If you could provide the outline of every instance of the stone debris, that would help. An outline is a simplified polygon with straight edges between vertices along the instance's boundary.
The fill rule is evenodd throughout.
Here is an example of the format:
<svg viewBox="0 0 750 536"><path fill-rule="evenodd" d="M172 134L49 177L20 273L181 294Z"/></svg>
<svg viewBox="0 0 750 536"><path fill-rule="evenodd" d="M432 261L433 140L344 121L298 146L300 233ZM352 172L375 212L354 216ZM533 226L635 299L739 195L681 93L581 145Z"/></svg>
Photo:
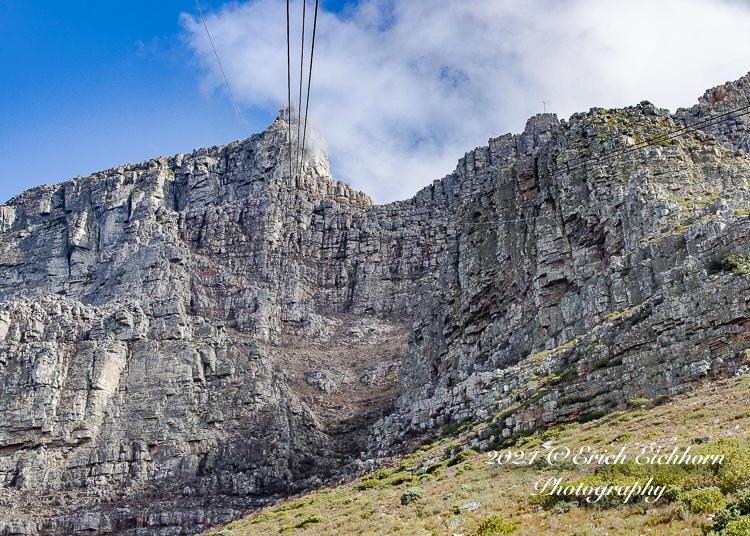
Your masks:
<svg viewBox="0 0 750 536"><path fill-rule="evenodd" d="M745 115L640 148L635 145L747 103L750 76L708 91L693 108L670 113L647 102L620 110L593 109L560 122L552 113L531 117L522 134L497 137L461 158L455 171L404 201L380 205L332 178L325 153L307 153L301 176L288 177L284 152L287 124L279 118L264 132L234 143L118 167L56 185L31 188L0 208L0 534L195 534L229 522L279 496L319 486L322 473L338 478L374 468L412 434L453 421L495 420L497 432L472 446L574 419L590 419L627 406L628 400L668 398L713 375L747 374L750 319L749 116ZM303 381L334 399L344 386L371 390L377 409L330 427L290 387ZM292 338L303 341L311 356L333 342L376 354L411 319L407 353L383 353L378 363L284 362ZM398 381L401 389L395 401L376 398ZM332 420L345 403L335 400L323 406ZM359 453L361 459L342 465L340 452ZM365 442L354 438L352 429L370 433Z"/></svg>
<svg viewBox="0 0 750 536"><path fill-rule="evenodd" d="M360 383L367 386L372 386L381 385L397 381L400 373L401 365L398 361L391 363L380 363L367 371L360 378Z"/></svg>
<svg viewBox="0 0 750 536"><path fill-rule="evenodd" d="M477 510L482 507L481 503L477 502L470 502L459 506L459 511L463 513L464 512L472 512Z"/></svg>
<svg viewBox="0 0 750 536"><path fill-rule="evenodd" d="M331 393L339 389L343 383L344 384L351 383L353 380L346 372L340 369L334 369L332 370L320 370L310 371L305 374L305 380L309 385L314 386L327 393Z"/></svg>

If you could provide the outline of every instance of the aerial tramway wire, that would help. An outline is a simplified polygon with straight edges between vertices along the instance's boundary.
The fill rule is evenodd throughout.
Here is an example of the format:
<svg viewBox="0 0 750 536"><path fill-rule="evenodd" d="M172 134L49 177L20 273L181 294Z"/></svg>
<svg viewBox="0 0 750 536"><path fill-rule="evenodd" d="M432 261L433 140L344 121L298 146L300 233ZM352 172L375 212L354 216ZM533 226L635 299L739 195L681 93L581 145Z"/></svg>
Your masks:
<svg viewBox="0 0 750 536"><path fill-rule="evenodd" d="M302 164L304 156L300 151L299 142L300 138L301 116L301 106L303 86L303 75L304 59L305 37L306 15L306 8L307 0L303 0L302 30L301 45L300 73L299 88L299 97L297 133L297 154L295 161L299 158L299 164L298 171L301 175L302 169Z"/></svg>
<svg viewBox="0 0 750 536"><path fill-rule="evenodd" d="M215 47L209 31L204 17L200 6L197 0L196 0L196 4L199 10L200 15L205 29L214 52L218 63L226 84L238 116L242 124L244 131L249 138L249 134L243 120L239 109L232 92L227 78Z"/></svg>
<svg viewBox="0 0 750 536"><path fill-rule="evenodd" d="M313 67L314 50L317 22L319 0L316 0L314 18L313 33L312 37L310 61L306 102L305 111L305 116L302 146L302 158L304 158L304 154L306 135L308 116L310 93L311 79Z"/></svg>
<svg viewBox="0 0 750 536"><path fill-rule="evenodd" d="M286 6L287 8L286 16L287 40L287 52L288 96L288 111L287 115L288 125L288 134L289 156L290 180L293 176L292 165L292 143L291 110L291 63L290 40L290 0L287 0Z"/></svg>

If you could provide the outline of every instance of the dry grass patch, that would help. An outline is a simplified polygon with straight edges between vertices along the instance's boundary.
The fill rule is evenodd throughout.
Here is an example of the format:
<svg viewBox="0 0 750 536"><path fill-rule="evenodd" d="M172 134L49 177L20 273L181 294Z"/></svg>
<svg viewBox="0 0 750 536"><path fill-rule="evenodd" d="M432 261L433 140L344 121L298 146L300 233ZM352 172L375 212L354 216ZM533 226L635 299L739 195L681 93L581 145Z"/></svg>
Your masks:
<svg viewBox="0 0 750 536"><path fill-rule="evenodd" d="M462 438L452 437L453 429L441 439L430 439L396 467L380 469L353 481L257 511L229 526L236 536L273 534L350 536L357 535L445 535L488 536L493 534L582 536L587 535L672 535L701 534L717 527L716 536L732 535L738 523L731 510L739 493L750 484L750 453L748 447L750 420L750 378L717 381L673 400L633 404L629 411L610 414L596 422L568 424L562 428L520 438L512 449L531 453L551 439L556 447L574 450L586 445L597 451L619 452L624 447L630 462L612 465L561 463L548 464L545 457L549 451L540 451L533 464L488 464L488 454L462 449L482 426L465 426ZM637 480L653 478L656 484L670 487L655 505L637 497L624 504L621 498L591 505L579 496L545 501L533 498L535 483L550 478L601 485L628 485ZM646 448L670 452L674 447L696 454L724 455L724 462L717 466L658 466L636 464L631 460ZM424 475L408 470L434 459L440 459ZM405 503L401 502L408 489L417 487L424 490ZM710 435L712 440L699 444L695 441ZM453 450L456 455L452 460L445 457ZM465 506L480 502L479 508Z"/></svg>

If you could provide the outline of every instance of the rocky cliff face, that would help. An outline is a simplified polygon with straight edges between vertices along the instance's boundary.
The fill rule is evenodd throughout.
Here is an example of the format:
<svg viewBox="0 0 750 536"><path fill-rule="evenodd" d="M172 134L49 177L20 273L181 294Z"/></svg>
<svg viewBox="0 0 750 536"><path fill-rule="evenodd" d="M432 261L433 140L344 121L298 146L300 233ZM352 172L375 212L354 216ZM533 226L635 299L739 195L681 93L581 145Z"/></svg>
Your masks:
<svg viewBox="0 0 750 536"><path fill-rule="evenodd" d="M361 451L364 429L395 396L415 281L439 266L456 231L448 222L454 187L427 189L409 201L380 206L331 178L326 157L309 157L302 178L286 177L284 122L279 120L262 134L231 145L121 167L57 185L37 187L0 206L0 386L0 486L7 491L0 505L0 520L24 519L28 525L8 525L4 531L128 531L149 534L168 529L193 533L212 523L225 522L274 495L311 485Z"/></svg>
<svg viewBox="0 0 750 536"><path fill-rule="evenodd" d="M2 455L0 459L0 484L3 488L3 515L8 521L20 517L44 531L56 534L86 531L117 532L142 525L201 525L230 520L253 503L252 498L288 489L286 483L305 480L333 454L318 420L274 373L262 345L229 338L224 323L188 317L178 299L155 305L146 313L139 304L110 305L100 308L52 295L35 300L13 299L0 307L3 326L10 326L3 348L3 391L0 400ZM173 499L168 512L141 508L146 499ZM204 497L239 497L214 505ZM5 533L18 531L10 524Z"/></svg>
<svg viewBox="0 0 750 536"><path fill-rule="evenodd" d="M289 177L284 122L278 119L266 132L233 144L117 168L57 185L37 187L0 206L0 497L0 534L75 533L189 534L232 519L270 498L358 468L361 450L388 452L406 435L458 418L495 418L495 441L526 429L576 418L589 418L638 396L677 392L712 371L733 371L746 347L750 284L738 256L733 264L716 260L726 254L748 255L748 115L711 124L701 121L750 102L750 76L708 92L696 107L672 115L647 103L623 110L592 110L561 123L551 114L531 118L523 135L500 137L466 155L455 172L404 201L381 206L331 178L325 156L309 155L301 177ZM674 136L640 148L637 144L660 135Z"/></svg>
<svg viewBox="0 0 750 536"><path fill-rule="evenodd" d="M748 342L750 283L745 266L750 249L750 184L749 131L750 76L707 92L691 110L681 109L674 116L647 103L621 110L593 109L561 123L551 115L530 119L524 134L490 140L490 145L466 155L454 175L456 181L470 180L479 186L456 211L455 220L461 231L443 267L419 281L408 351L404 356L398 409L382 423L372 448L385 448L411 430L423 430L455 419L494 419L493 436L484 441L498 443L525 430L553 425L574 418L589 419L624 406L629 399L675 394L712 372L734 371L746 357ZM738 108L745 110L713 122L707 120Z"/></svg>

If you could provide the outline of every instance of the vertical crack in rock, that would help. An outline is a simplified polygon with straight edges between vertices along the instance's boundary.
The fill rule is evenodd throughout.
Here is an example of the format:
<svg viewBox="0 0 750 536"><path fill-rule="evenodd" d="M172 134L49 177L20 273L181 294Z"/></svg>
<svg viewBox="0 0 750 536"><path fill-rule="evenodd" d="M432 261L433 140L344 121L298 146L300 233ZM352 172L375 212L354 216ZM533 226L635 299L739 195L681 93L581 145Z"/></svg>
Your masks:
<svg viewBox="0 0 750 536"><path fill-rule="evenodd" d="M0 206L0 534L116 533L120 534L197 533L284 495L350 476L370 462L357 459L395 453L409 436L452 420L497 418L496 437L482 438L483 445L526 430L620 409L627 399L677 393L711 373L734 372L748 348L750 284L744 266L750 253L748 121L747 115L605 160L590 159L699 121L748 101L750 77L708 91L695 107L671 114L646 102L620 110L593 109L561 122L551 113L531 117L523 134L501 136L465 155L453 173L424 188L409 200L380 205L331 177L326 154L309 154L301 178L286 177L283 152L285 123L279 118L264 132L232 144L110 169L58 185L33 188ZM737 264L720 262L731 253Z"/></svg>

